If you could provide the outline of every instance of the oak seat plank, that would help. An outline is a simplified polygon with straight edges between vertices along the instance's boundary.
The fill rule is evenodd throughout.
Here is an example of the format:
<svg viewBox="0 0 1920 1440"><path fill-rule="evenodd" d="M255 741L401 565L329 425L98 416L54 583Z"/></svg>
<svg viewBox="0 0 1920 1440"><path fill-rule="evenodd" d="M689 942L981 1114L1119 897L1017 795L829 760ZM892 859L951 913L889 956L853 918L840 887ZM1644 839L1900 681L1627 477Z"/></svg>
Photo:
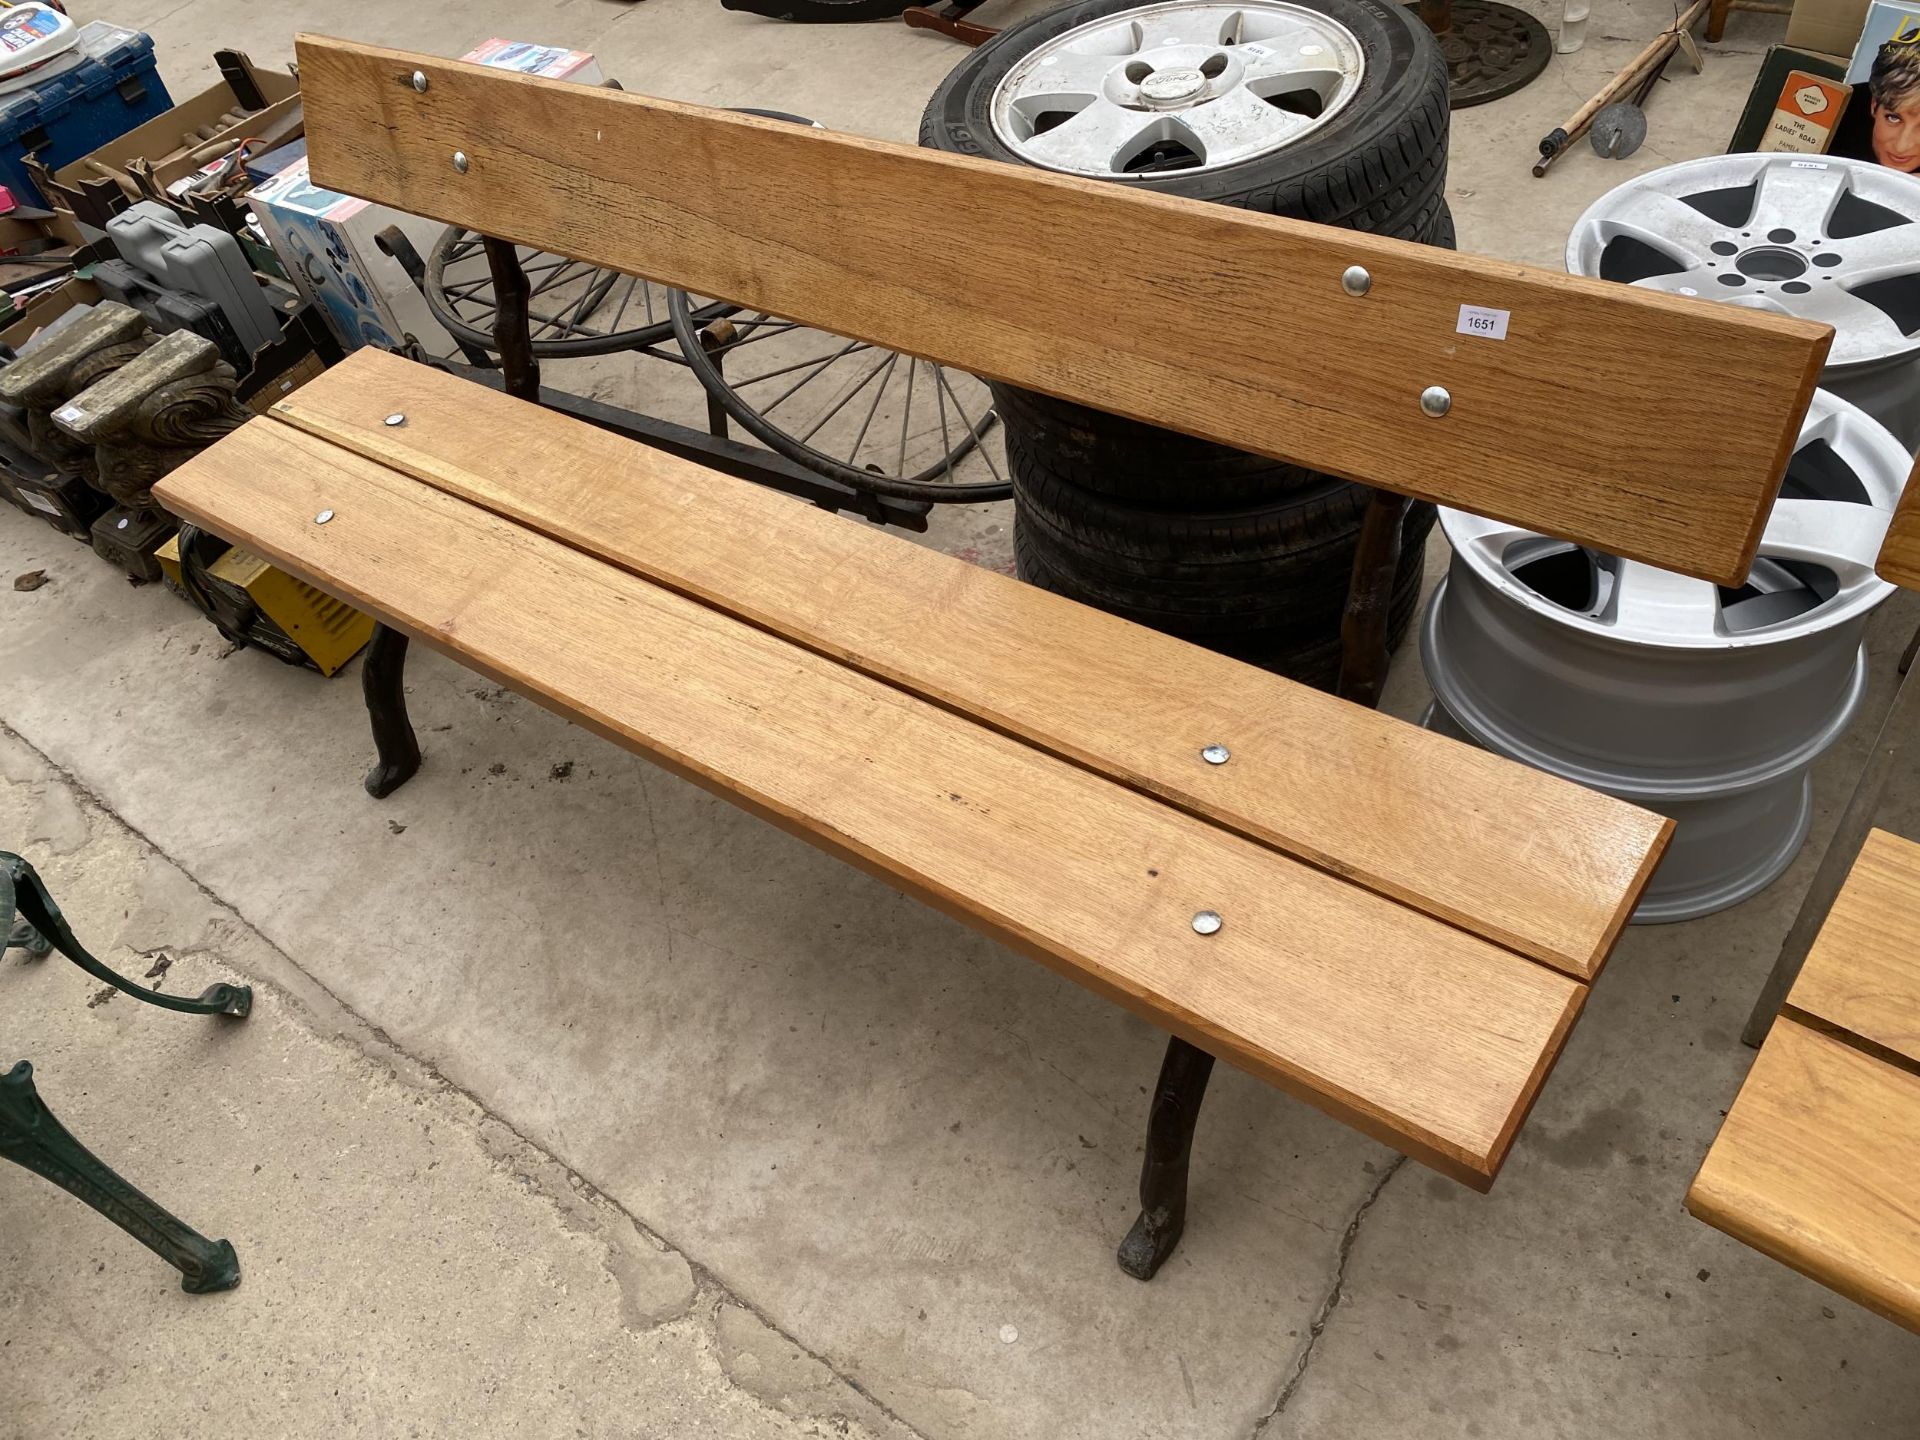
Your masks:
<svg viewBox="0 0 1920 1440"><path fill-rule="evenodd" d="M1911 1330L1920 1330L1920 1077L1877 1059L1836 1038L1785 1017L1775 1023L1686 1197L1688 1211L1732 1236Z"/></svg>
<svg viewBox="0 0 1920 1440"><path fill-rule="evenodd" d="M422 480L444 491L1124 781L1582 979L1595 976L1667 842L1669 820L955 559L401 358L366 348L272 407L274 417ZM1198 752L1217 740L1233 752L1226 766L1206 765ZM395 409L407 413L404 427L383 423Z"/></svg>
<svg viewBox="0 0 1920 1440"><path fill-rule="evenodd" d="M165 505L368 610L479 671L891 882L1247 1070L1479 1189L1489 1185L1583 1002L1587 987L1572 978L1072 764L286 424L259 418L200 454L156 487ZM1194 934L1189 921L1199 909L1218 909L1227 923L1211 938Z"/></svg>
<svg viewBox="0 0 1920 1440"><path fill-rule="evenodd" d="M1095 407L1490 516L1729 585L1744 579L1832 339L1826 326L1072 177L305 34L297 42L315 183L769 312ZM1504 341L1459 333L1463 304L1510 312ZM1607 405L1541 404L1542 378L1571 375ZM1452 411L1434 420L1417 403L1430 384L1451 391ZM1339 276L1357 262L1373 276L1364 298L1344 294ZM1700 386L1703 373L1738 377L1725 387Z"/></svg>
<svg viewBox="0 0 1920 1440"><path fill-rule="evenodd" d="M1813 1026L1843 1032L1854 1043L1875 1049L1920 1071L1920 844L1877 829L1869 833L1789 995L1785 1012Z"/></svg>

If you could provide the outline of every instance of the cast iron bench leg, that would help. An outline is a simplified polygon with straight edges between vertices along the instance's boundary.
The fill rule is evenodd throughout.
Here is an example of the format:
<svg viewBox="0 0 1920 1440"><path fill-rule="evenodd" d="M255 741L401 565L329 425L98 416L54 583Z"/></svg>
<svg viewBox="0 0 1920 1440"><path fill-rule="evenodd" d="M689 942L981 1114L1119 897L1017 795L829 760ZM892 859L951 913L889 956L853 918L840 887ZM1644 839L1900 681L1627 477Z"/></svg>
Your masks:
<svg viewBox="0 0 1920 1440"><path fill-rule="evenodd" d="M1194 1131L1215 1057L1174 1036L1169 1041L1151 1107L1140 1191L1142 1210L1119 1248L1117 1260L1124 1272L1143 1280L1151 1278L1179 1241L1184 1228L1189 1160ZM1356 549L1342 625L1342 662L1336 694L1370 708L1378 705L1389 667L1388 623L1409 497L1378 489L1371 498Z"/></svg>
<svg viewBox="0 0 1920 1440"><path fill-rule="evenodd" d="M363 692L377 751L377 759L364 778L365 789L376 799L389 795L418 771L422 757L407 713L404 690L404 665L408 647L408 636L381 623L375 627L362 665Z"/></svg>
<svg viewBox="0 0 1920 1440"><path fill-rule="evenodd" d="M1143 1281L1151 1278L1181 1238L1185 1221L1189 1160L1194 1131L1215 1057L1176 1036L1170 1038L1150 1108L1146 1151L1140 1181L1141 1212L1119 1248L1117 1259L1123 1271Z"/></svg>
<svg viewBox="0 0 1920 1440"><path fill-rule="evenodd" d="M228 1240L211 1241L148 1198L81 1145L49 1111L32 1082L32 1066L23 1060L0 1078L0 1156L53 1182L107 1218L179 1271L183 1290L195 1294L232 1289L240 1282L240 1268L234 1249Z"/></svg>
<svg viewBox="0 0 1920 1440"><path fill-rule="evenodd" d="M23 921L44 941L89 974L120 991L152 1005L184 1013L223 1014L243 1019L251 1010L251 987L220 982L208 987L200 996L191 999L152 990L120 975L91 954L80 944L34 868L20 856L0 851L0 866L7 870L8 888L0 891L0 901L9 898ZM44 954L44 950L28 944L31 953ZM27 943L8 937L8 945Z"/></svg>

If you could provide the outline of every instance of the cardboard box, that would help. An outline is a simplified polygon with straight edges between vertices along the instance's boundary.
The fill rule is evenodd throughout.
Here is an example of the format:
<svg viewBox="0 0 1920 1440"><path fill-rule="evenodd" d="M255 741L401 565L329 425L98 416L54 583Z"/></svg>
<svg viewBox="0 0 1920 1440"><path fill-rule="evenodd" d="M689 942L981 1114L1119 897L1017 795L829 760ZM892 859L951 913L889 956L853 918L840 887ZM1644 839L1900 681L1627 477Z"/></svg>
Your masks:
<svg viewBox="0 0 1920 1440"><path fill-rule="evenodd" d="M423 254L445 227L312 184L304 156L251 194L252 210L295 286L323 315L344 348L349 352L367 344L401 352L410 337L433 355L448 356L457 348L399 262L379 249L376 236L389 225L399 225Z"/></svg>
<svg viewBox="0 0 1920 1440"><path fill-rule="evenodd" d="M37 331L76 305L98 303L102 298L98 289L88 280L72 276L60 285L31 299L22 312L0 329L0 343L16 351Z"/></svg>
<svg viewBox="0 0 1920 1440"><path fill-rule="evenodd" d="M48 219L21 219L11 214L0 215L0 254L31 254L63 246L80 246L85 243L71 215L54 212Z"/></svg>
<svg viewBox="0 0 1920 1440"><path fill-rule="evenodd" d="M247 60L245 68L269 106L247 114L241 123L218 130L209 138L182 142L204 126L216 124L224 114L244 108L226 79L69 164L56 169L40 183L51 205L94 227L103 226L106 215L99 193L102 185L117 185L129 202L146 198L124 169L130 161L151 161L156 183L162 190L196 171L208 162L191 158L194 151L226 138L238 139L269 128L299 106L299 82L294 76L257 67Z"/></svg>
<svg viewBox="0 0 1920 1440"><path fill-rule="evenodd" d="M1848 57L1852 54L1865 22L1870 0L1795 0L1784 39L1787 46L1828 56Z"/></svg>

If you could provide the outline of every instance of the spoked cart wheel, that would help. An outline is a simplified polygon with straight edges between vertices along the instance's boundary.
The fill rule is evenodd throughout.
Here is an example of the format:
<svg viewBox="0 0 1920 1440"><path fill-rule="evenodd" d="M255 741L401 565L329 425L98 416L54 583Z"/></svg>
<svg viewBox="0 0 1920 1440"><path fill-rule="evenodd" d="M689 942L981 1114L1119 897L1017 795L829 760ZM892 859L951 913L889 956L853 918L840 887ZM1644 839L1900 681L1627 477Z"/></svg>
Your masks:
<svg viewBox="0 0 1920 1440"><path fill-rule="evenodd" d="M876 494L937 503L977 503L1011 498L1004 462L995 454L997 415L987 386L976 377L921 359L756 312L740 310L712 319L714 304L675 290L668 295L669 313L683 356L719 408L767 447L825 476Z"/></svg>
<svg viewBox="0 0 1920 1440"><path fill-rule="evenodd" d="M693 298L630 275L526 247L515 249L529 286L531 352L536 359L581 358L633 351L687 365L708 393L711 428L722 436L729 420L787 460L868 494L933 503L973 503L1009 499L1012 490L998 452L993 400L984 383L961 372L718 301ZM480 235L450 226L426 263L423 290L436 317L465 348L495 353L496 294Z"/></svg>
<svg viewBox="0 0 1920 1440"><path fill-rule="evenodd" d="M530 324L533 354L539 358L581 358L641 349L667 341L673 335L664 288L646 280L527 247L516 248L530 287ZM496 310L493 285L480 235L455 225L444 231L427 261L424 292L434 316L457 341L491 351ZM722 314L727 307L713 307L712 315Z"/></svg>

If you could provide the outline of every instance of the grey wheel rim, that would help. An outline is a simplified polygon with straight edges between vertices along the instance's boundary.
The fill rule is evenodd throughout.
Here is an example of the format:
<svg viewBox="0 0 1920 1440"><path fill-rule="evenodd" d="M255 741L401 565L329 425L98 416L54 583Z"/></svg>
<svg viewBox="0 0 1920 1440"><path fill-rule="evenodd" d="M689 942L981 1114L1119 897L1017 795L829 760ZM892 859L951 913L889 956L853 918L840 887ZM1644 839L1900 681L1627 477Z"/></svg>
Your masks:
<svg viewBox="0 0 1920 1440"><path fill-rule="evenodd" d="M1874 609L1893 589L1871 569L1912 461L1896 440L1858 408L1823 391L1815 393L1783 494L1768 523L1749 582L1736 590L1613 558L1498 522L1443 509L1440 519L1455 554L1421 627L1423 656L1438 705L1456 732L1492 751L1674 816L1680 827L1638 919L1679 919L1707 913L1762 889L1789 862L1807 821L1798 797L1810 765L1846 730L1864 694L1863 633Z"/></svg>

